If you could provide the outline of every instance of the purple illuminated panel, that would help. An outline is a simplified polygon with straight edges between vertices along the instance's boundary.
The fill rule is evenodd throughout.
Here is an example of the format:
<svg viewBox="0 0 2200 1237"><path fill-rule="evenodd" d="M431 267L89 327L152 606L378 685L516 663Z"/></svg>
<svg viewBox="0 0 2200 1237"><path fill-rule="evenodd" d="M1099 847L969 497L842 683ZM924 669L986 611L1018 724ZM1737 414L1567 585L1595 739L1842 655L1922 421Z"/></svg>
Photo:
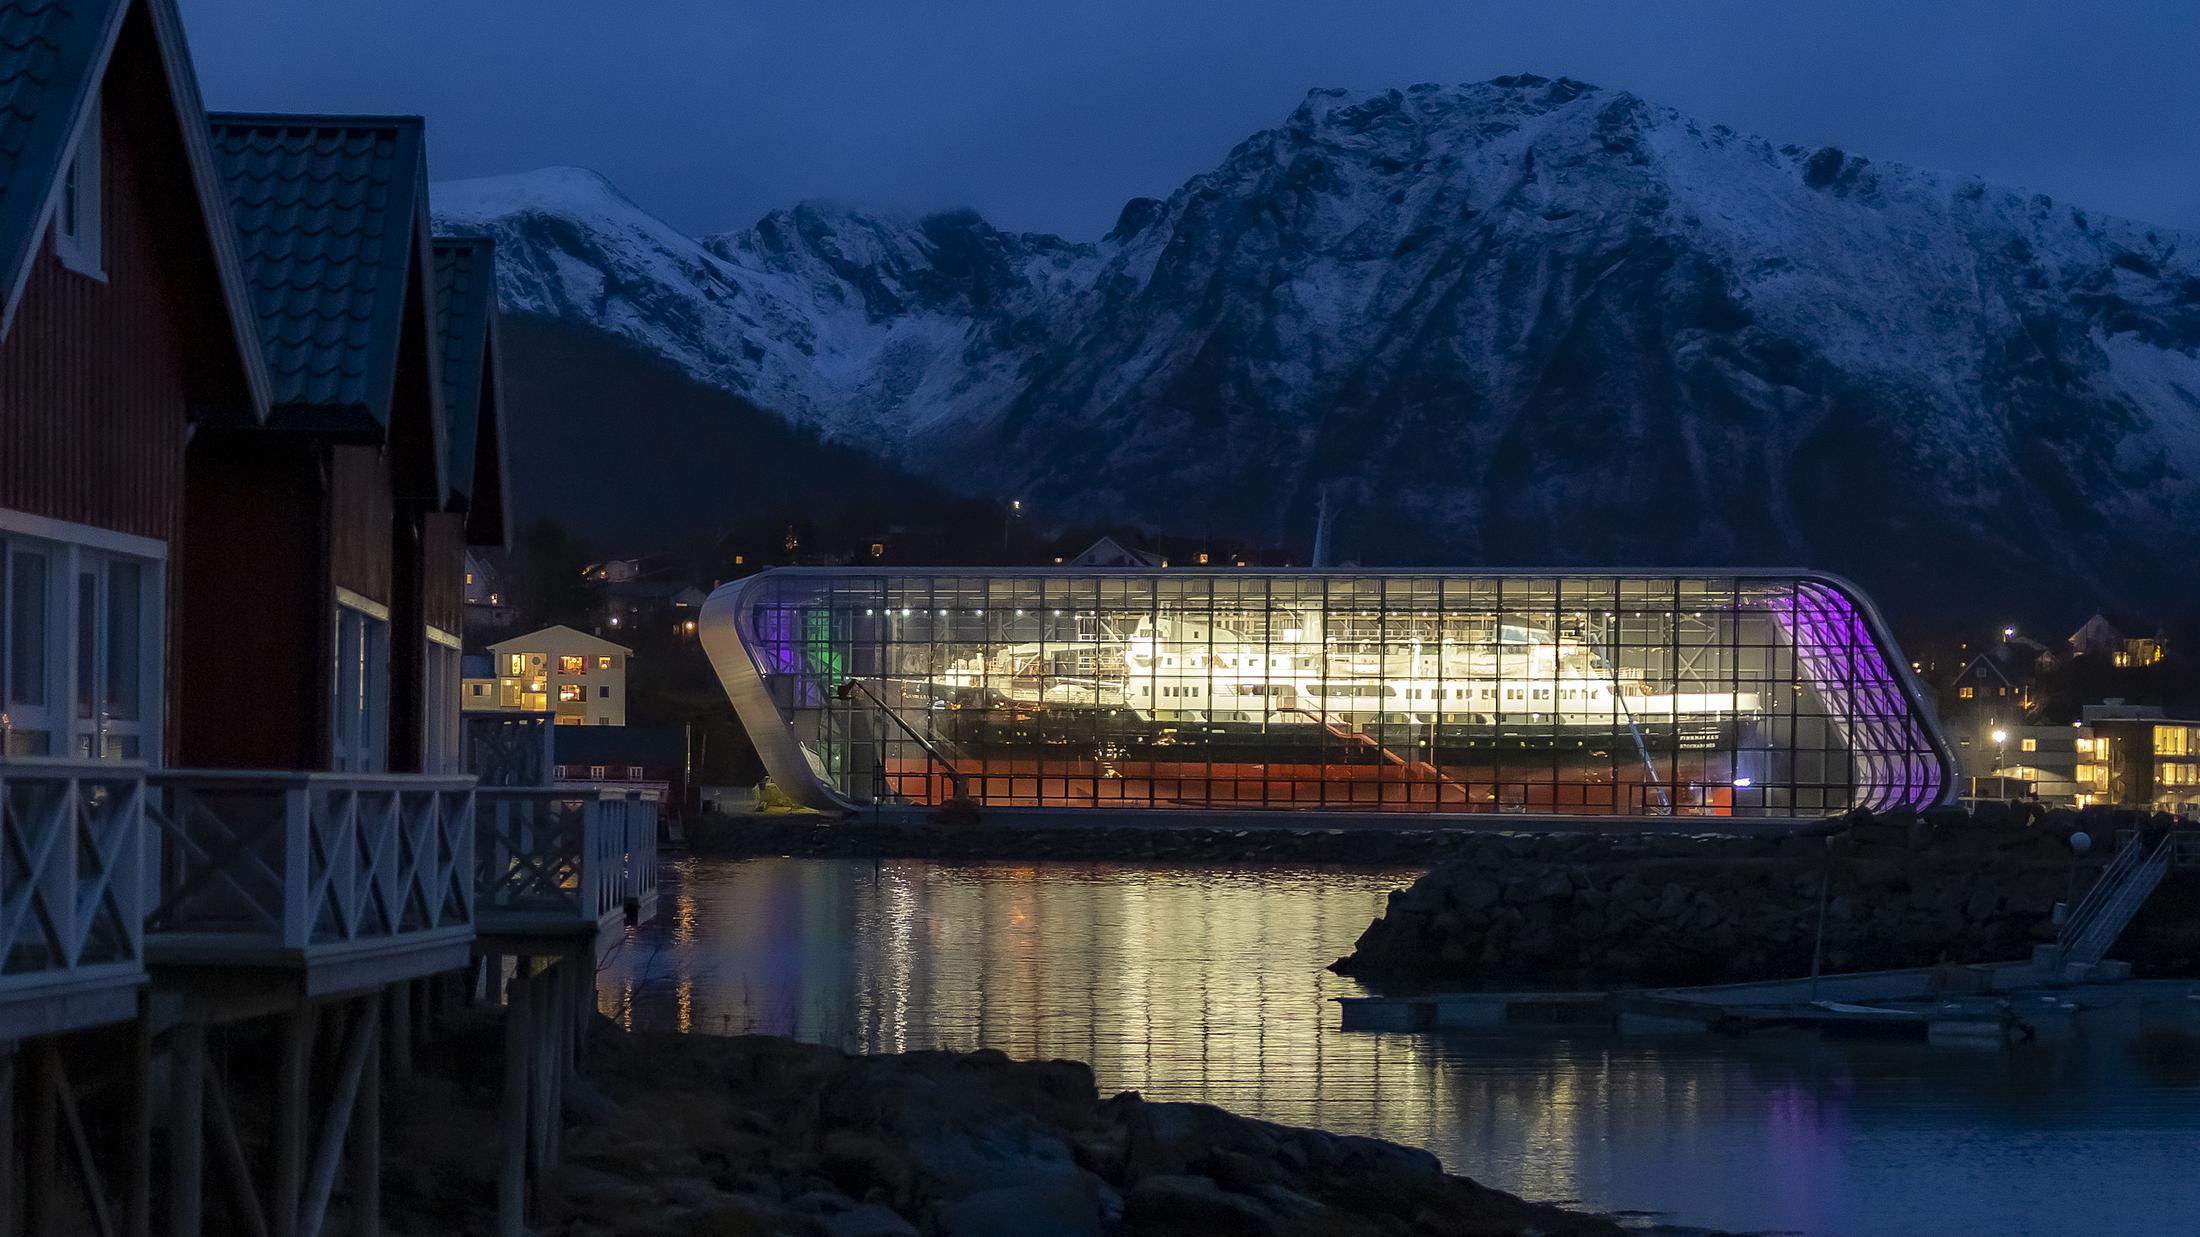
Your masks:
<svg viewBox="0 0 2200 1237"><path fill-rule="evenodd" d="M1851 751L1855 806L1878 810L1901 806L1923 809L1937 802L1945 787L1946 772L1941 757L1919 723L1898 665L1879 647L1862 612L1846 594L1829 584L1801 579L1791 592L1768 601L1796 655L1800 677L1812 686Z"/></svg>

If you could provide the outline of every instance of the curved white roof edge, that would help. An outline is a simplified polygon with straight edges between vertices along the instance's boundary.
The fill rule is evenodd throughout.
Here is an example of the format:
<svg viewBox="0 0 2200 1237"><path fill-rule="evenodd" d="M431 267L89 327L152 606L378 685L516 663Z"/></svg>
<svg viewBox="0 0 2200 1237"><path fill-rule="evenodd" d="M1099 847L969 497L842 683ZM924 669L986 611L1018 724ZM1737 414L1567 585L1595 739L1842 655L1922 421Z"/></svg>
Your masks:
<svg viewBox="0 0 2200 1237"><path fill-rule="evenodd" d="M698 625L699 638L763 764L776 785L799 805L822 812L843 813L856 811L856 805L838 795L817 777L798 739L772 699L753 651L757 644L747 622L749 592L773 574L769 570L719 587L705 602Z"/></svg>

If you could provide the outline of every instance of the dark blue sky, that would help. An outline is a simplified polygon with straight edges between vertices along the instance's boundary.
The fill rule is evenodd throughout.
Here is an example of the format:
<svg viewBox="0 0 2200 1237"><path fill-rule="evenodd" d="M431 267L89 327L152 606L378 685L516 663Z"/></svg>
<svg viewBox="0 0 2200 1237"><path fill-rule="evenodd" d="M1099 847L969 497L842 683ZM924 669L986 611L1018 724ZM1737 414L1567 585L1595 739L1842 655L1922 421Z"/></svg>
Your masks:
<svg viewBox="0 0 2200 1237"><path fill-rule="evenodd" d="M180 0L209 104L219 108L418 112L429 118L432 173L440 179L567 163L597 168L671 223L696 232L744 226L766 210L810 196L901 210L973 205L1002 226L1097 236L1129 196L1165 194L1251 133L1279 122L1312 85L1368 90L1521 71L1579 77L1786 142L1839 145L1878 158L1970 172L2119 214L2200 230L2200 5L2181 0L1980 0L1974 3L1788 0L1326 0L926 0L372 0Z"/></svg>

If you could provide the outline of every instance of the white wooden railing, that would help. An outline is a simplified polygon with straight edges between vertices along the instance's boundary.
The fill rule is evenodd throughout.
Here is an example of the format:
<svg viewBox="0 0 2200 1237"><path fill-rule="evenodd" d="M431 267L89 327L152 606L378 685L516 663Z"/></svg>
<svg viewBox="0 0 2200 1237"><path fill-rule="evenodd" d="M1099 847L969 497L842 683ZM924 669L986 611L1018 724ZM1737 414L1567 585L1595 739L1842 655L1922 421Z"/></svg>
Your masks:
<svg viewBox="0 0 2200 1237"><path fill-rule="evenodd" d="M657 803L634 796L625 798L625 841L623 897L627 914L634 922L644 922L654 916L658 881Z"/></svg>
<svg viewBox="0 0 2200 1237"><path fill-rule="evenodd" d="M527 931L561 922L590 930L623 913L627 840L625 796L527 787L484 787L478 791L476 836L477 886L483 931Z"/></svg>
<svg viewBox="0 0 2200 1237"><path fill-rule="evenodd" d="M555 717L547 713L469 712L462 715L464 753L467 771L475 774L482 786L543 787L551 781Z"/></svg>
<svg viewBox="0 0 2200 1237"><path fill-rule="evenodd" d="M89 987L132 984L143 975L145 772L142 766L38 759L0 759L0 1003Z"/></svg>
<svg viewBox="0 0 2200 1237"><path fill-rule="evenodd" d="M149 776L148 814L159 850L158 900L145 924L158 943L164 937L240 946L271 945L285 951L399 944L409 935L472 929L476 911L472 870L475 789L472 777L173 770Z"/></svg>

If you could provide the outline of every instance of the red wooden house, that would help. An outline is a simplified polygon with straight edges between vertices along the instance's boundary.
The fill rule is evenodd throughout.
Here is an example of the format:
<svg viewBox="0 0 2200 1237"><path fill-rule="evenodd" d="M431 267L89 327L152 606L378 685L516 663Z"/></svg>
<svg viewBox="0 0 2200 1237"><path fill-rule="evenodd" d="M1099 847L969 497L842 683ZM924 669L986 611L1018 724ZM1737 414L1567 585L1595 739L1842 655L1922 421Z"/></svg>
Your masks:
<svg viewBox="0 0 2200 1237"><path fill-rule="evenodd" d="M455 771L464 547L505 541L491 250L486 241L434 242L429 231L421 124L416 118L219 116L208 130L170 0L85 2L12 7L0 47L0 519L0 754L123 758L196 767Z"/></svg>
<svg viewBox="0 0 2200 1237"><path fill-rule="evenodd" d="M596 950L654 902L653 832L637 827L624 799L545 800L540 793L481 791L458 767L465 550L506 540L492 247L431 237L419 119L204 114L172 0L0 0L0 906L0 1232L319 1232L343 1167L346 1232L379 1232L382 1074L405 1072L433 978L465 970L479 940L524 962L513 980L498 1200L505 1230L520 1226L528 1171L545 1172L577 1017L591 996ZM247 1152L234 1135L233 1097L266 1100L267 1136Z"/></svg>
<svg viewBox="0 0 2200 1237"><path fill-rule="evenodd" d="M272 391L267 423L203 433L190 443L178 686L191 721L179 743L180 759L195 766L451 772L459 770L457 711L465 545L503 543L487 248L469 248L466 278L442 278L456 304L443 306L428 213L421 123L417 118L215 115L212 131L252 289Z"/></svg>
<svg viewBox="0 0 2200 1237"><path fill-rule="evenodd" d="M185 445L196 434L259 425L269 412L269 394L248 289L173 8L168 0L13 5L0 38L0 463L0 755L162 760L177 753L184 728L163 667L175 656L175 562L186 515Z"/></svg>

